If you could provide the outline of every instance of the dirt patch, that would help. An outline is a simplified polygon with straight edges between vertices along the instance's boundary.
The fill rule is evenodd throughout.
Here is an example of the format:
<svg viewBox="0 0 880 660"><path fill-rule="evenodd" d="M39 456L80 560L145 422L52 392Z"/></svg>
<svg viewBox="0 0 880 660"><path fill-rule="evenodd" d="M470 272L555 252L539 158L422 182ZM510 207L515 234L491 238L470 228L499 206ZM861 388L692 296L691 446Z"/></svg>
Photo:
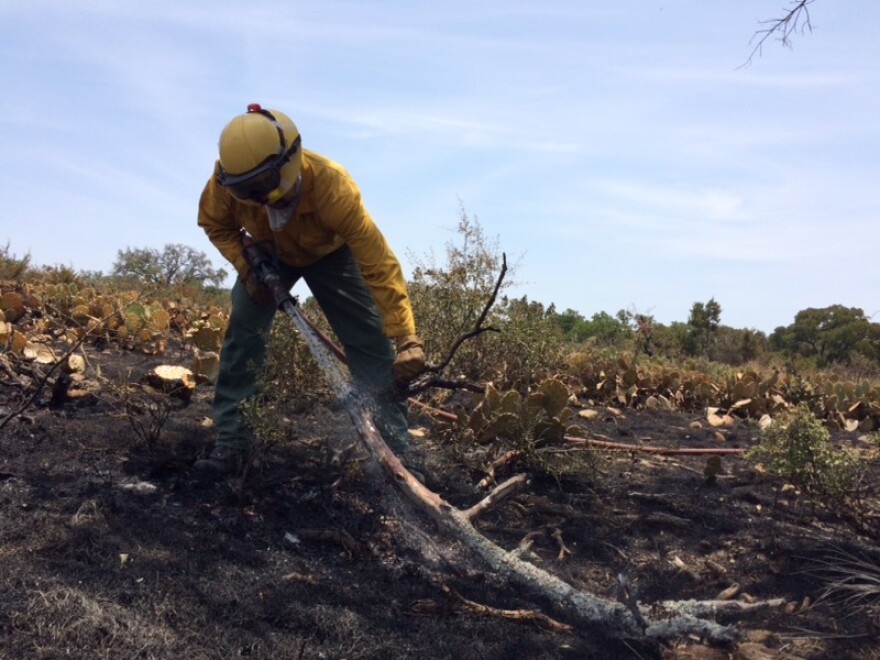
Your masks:
<svg viewBox="0 0 880 660"><path fill-rule="evenodd" d="M536 610L565 623L551 603L539 603L473 566L462 574L443 561L459 552L442 539L436 543L439 560L427 563L411 549L409 523L386 509L390 486L370 480L356 459L337 466L328 450L356 440L346 415L332 407L318 406L293 419L294 441L268 450L247 481L199 482L191 464L210 444L210 387L201 385L189 403L175 405L157 441L147 442L133 430L123 402L108 386L52 409L47 396L2 430L0 448L0 658L590 658L712 657L880 658L880 608L875 597L849 604L820 597L829 583L820 570L851 557L862 558L880 574L878 539L859 534L829 512L812 508L794 491L781 492L738 457L724 457L717 482L706 483L704 456L603 453L596 474L575 479L534 478L530 488L479 520L478 527L498 544L511 549L531 534L533 561L580 588L613 600L620 595L620 574L640 601L729 598L746 602L782 597L786 605L737 618L744 640L735 648L713 649L689 638L662 647L608 637L599 629L558 632L529 619L514 619L466 605L464 599L499 610ZM675 412L629 411L587 422L589 431L615 441L678 447L748 447L758 432L745 424L726 431L723 442L711 430L690 427L697 417ZM484 496L476 485L483 475L438 438L424 419L412 418L427 434L413 440L426 455L426 483L456 505L470 505ZM110 349L88 352L89 364L111 383L132 380L161 360ZM2 387L0 408L13 408L15 387ZM843 434L834 441L856 443L856 438Z"/></svg>

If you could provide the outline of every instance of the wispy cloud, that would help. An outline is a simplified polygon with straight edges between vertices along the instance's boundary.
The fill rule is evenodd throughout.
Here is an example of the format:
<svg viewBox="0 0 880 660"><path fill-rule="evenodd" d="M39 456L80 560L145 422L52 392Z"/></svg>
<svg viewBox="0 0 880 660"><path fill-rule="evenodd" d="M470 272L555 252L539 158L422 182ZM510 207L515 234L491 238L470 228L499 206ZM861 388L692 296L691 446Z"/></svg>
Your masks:
<svg viewBox="0 0 880 660"><path fill-rule="evenodd" d="M727 70L707 66L701 67L684 66L666 67L647 66L649 67L620 67L616 71L619 75L652 83L685 85L706 84L722 86L768 88L777 89L831 90L862 84L877 75L867 69L860 70L856 68L845 71L835 69L822 72L808 72L794 73L786 72L766 73L756 67L747 69Z"/></svg>
<svg viewBox="0 0 880 660"><path fill-rule="evenodd" d="M740 70L756 21L773 13L762 0L715 5L689 0L655 6L558 0L540 4L516 0L434 3L380 0L291 3L274 0L246 5L228 0L203 3L33 0L0 5L0 54L9 65L0 70L1 179L16 221L3 226L15 249L64 255L84 227L111 233L106 241L79 241L82 261L111 263L117 244L187 240L212 250L194 223L197 198L215 157L217 134L231 115L253 100L288 111L300 124L309 143L355 171L371 209L399 252L421 253L448 240L460 199L510 253L524 253L533 296L614 310L640 300L672 311L707 293L735 302L743 318L753 309L757 326L781 324L763 300L749 301L742 288L759 289L763 280L785 281L788 304L845 293L866 308L880 308L875 285L880 267L871 253L880 224L876 182L880 177L880 76L875 66L880 50L871 27L880 21L880 4L869 0L823 5L819 30L799 41L794 53L780 49ZM678 273L675 283L635 274L633 263L654 273ZM584 293L582 270L597 284Z"/></svg>
<svg viewBox="0 0 880 660"><path fill-rule="evenodd" d="M701 218L707 221L723 221L727 222L745 219L742 195L722 190L712 189L691 189L685 190L628 181L599 180L593 183L594 188L600 193L611 197L613 202L618 202L627 206L637 206L665 217L675 213L684 218Z"/></svg>

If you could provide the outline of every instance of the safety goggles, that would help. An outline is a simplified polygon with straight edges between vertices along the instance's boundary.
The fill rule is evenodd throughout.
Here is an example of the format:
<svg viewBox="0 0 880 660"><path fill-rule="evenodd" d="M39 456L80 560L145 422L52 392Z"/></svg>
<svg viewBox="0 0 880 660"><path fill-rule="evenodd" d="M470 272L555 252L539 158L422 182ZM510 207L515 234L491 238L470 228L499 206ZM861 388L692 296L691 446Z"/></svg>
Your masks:
<svg viewBox="0 0 880 660"><path fill-rule="evenodd" d="M299 149L302 138L298 135L289 149L284 150L286 142L279 126L279 131L282 152L268 157L254 168L241 174L230 174L220 167L217 177L218 184L229 190L231 194L242 200L251 201L265 202L271 192L279 187L281 183L281 169Z"/></svg>

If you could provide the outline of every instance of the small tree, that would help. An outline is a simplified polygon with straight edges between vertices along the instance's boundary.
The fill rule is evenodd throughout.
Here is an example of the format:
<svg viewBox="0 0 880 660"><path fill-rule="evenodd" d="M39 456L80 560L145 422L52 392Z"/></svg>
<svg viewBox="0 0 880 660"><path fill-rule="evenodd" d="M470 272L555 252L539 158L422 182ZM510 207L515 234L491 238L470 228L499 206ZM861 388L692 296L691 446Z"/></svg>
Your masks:
<svg viewBox="0 0 880 660"><path fill-rule="evenodd" d="M667 326L655 322L654 329L655 342L660 352L665 356L677 359L695 353L691 348L691 327L686 323L679 321L673 321Z"/></svg>
<svg viewBox="0 0 880 660"><path fill-rule="evenodd" d="M707 303L695 302L689 315L688 324L691 328L691 334L694 340L694 344L699 352L708 358L709 350L720 325L721 306L713 297Z"/></svg>
<svg viewBox="0 0 880 660"><path fill-rule="evenodd" d="M27 252L22 258L10 252L10 242L7 241L5 246L0 247L0 279L17 280L25 276L29 270L31 255Z"/></svg>
<svg viewBox="0 0 880 660"><path fill-rule="evenodd" d="M438 264L432 253L425 260L409 255L415 266L408 290L419 332L425 339L429 360L438 362L458 338L471 330L491 297L502 263L502 256L496 240L491 242L485 235L479 222L461 209L456 231L460 242L446 242L446 263ZM474 380L480 380L492 364L486 336L479 336L463 344L450 365L450 372ZM495 326L499 318L498 312L493 309L485 325ZM504 281L501 286L502 290L510 286L512 282Z"/></svg>
<svg viewBox="0 0 880 660"><path fill-rule="evenodd" d="M766 352L767 338L763 332L751 329L739 329L722 325L718 327L709 357L711 360L731 365L739 365L759 358Z"/></svg>
<svg viewBox="0 0 880 660"><path fill-rule="evenodd" d="M493 357L495 376L500 386L524 389L546 377L562 365L561 332L555 321L557 315L552 304L546 309L541 302L531 301L524 297L505 300L498 311L500 317L498 323L499 334L488 337L490 352Z"/></svg>
<svg viewBox="0 0 880 660"><path fill-rule="evenodd" d="M628 338L631 329L626 322L603 311L594 313L588 321L581 313L569 308L560 313L554 312L552 316L553 323L560 332L563 340L573 342L583 342L593 337L596 343L605 346L613 346Z"/></svg>
<svg viewBox="0 0 880 660"><path fill-rule="evenodd" d="M846 307L842 305L833 305L825 308L808 308L797 313L794 323L786 327L778 327L771 337L771 343L774 349L782 351L791 356L799 355L810 358L815 358L817 366L824 367L836 362L846 362L856 351L875 360L880 359L880 324L871 323L864 313L862 309Z"/></svg>
<svg viewBox="0 0 880 660"><path fill-rule="evenodd" d="M577 342L582 341L588 337L585 332L586 320L582 314L571 308L567 308L566 310L560 313L556 313L553 320L561 333L564 340Z"/></svg>
<svg viewBox="0 0 880 660"><path fill-rule="evenodd" d="M135 278L150 285L169 286L190 283L220 285L228 275L225 269L214 269L208 257L202 252L181 244L166 244L161 252L153 248L127 249L118 251L112 272L114 276Z"/></svg>
<svg viewBox="0 0 880 660"><path fill-rule="evenodd" d="M630 327L616 318L603 311L602 312L594 313L590 320L585 324L585 334L589 337L596 337L599 342L609 346L614 345L627 338L631 332Z"/></svg>

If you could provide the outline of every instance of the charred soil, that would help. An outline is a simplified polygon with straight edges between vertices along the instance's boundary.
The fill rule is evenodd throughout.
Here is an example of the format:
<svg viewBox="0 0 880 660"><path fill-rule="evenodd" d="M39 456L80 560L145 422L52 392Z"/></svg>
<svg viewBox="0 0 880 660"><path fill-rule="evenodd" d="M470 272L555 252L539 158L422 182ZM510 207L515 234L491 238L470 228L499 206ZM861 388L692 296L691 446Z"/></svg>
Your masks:
<svg viewBox="0 0 880 660"><path fill-rule="evenodd" d="M740 627L743 641L729 648L714 648L689 637L660 646L611 637L600 629L558 629L523 612L537 612L567 624L551 603L539 602L473 565L461 566L447 540L435 541L440 561L429 566L407 541L414 518L386 508L388 483L370 476L355 451L346 458L339 448L358 441L347 416L332 405L315 404L291 420L291 442L266 449L245 480L199 481L192 463L211 446L210 385L199 385L190 401L171 404L155 438L135 431L131 419L149 421L150 412L133 407L119 388L161 361L111 348L87 351L91 370L101 373L102 387L51 406L49 389L0 433L0 658L487 658L880 658L880 608L877 595L847 602L848 591L826 592L835 567L860 557L880 575L877 535L855 532L849 523L821 507L813 507L794 489L781 489L739 456L723 456L721 472L711 484L704 473L707 457L596 450L598 461L592 474L558 480L533 474L529 487L480 519L476 526L501 547L513 548L529 537L533 561L581 589L613 600L621 596L620 575L639 601L729 598L746 603L782 597L786 604L722 621ZM648 447L750 447L758 429L743 422L722 432L693 426L699 414L646 410L607 414L583 423L591 436ZM427 485L458 506L469 506L486 495L476 484L486 475L413 410L412 426L425 429L414 438ZM0 419L15 407L21 394L14 386L0 388ZM858 446L857 437L841 433L834 441ZM425 520L423 530L439 535Z"/></svg>

